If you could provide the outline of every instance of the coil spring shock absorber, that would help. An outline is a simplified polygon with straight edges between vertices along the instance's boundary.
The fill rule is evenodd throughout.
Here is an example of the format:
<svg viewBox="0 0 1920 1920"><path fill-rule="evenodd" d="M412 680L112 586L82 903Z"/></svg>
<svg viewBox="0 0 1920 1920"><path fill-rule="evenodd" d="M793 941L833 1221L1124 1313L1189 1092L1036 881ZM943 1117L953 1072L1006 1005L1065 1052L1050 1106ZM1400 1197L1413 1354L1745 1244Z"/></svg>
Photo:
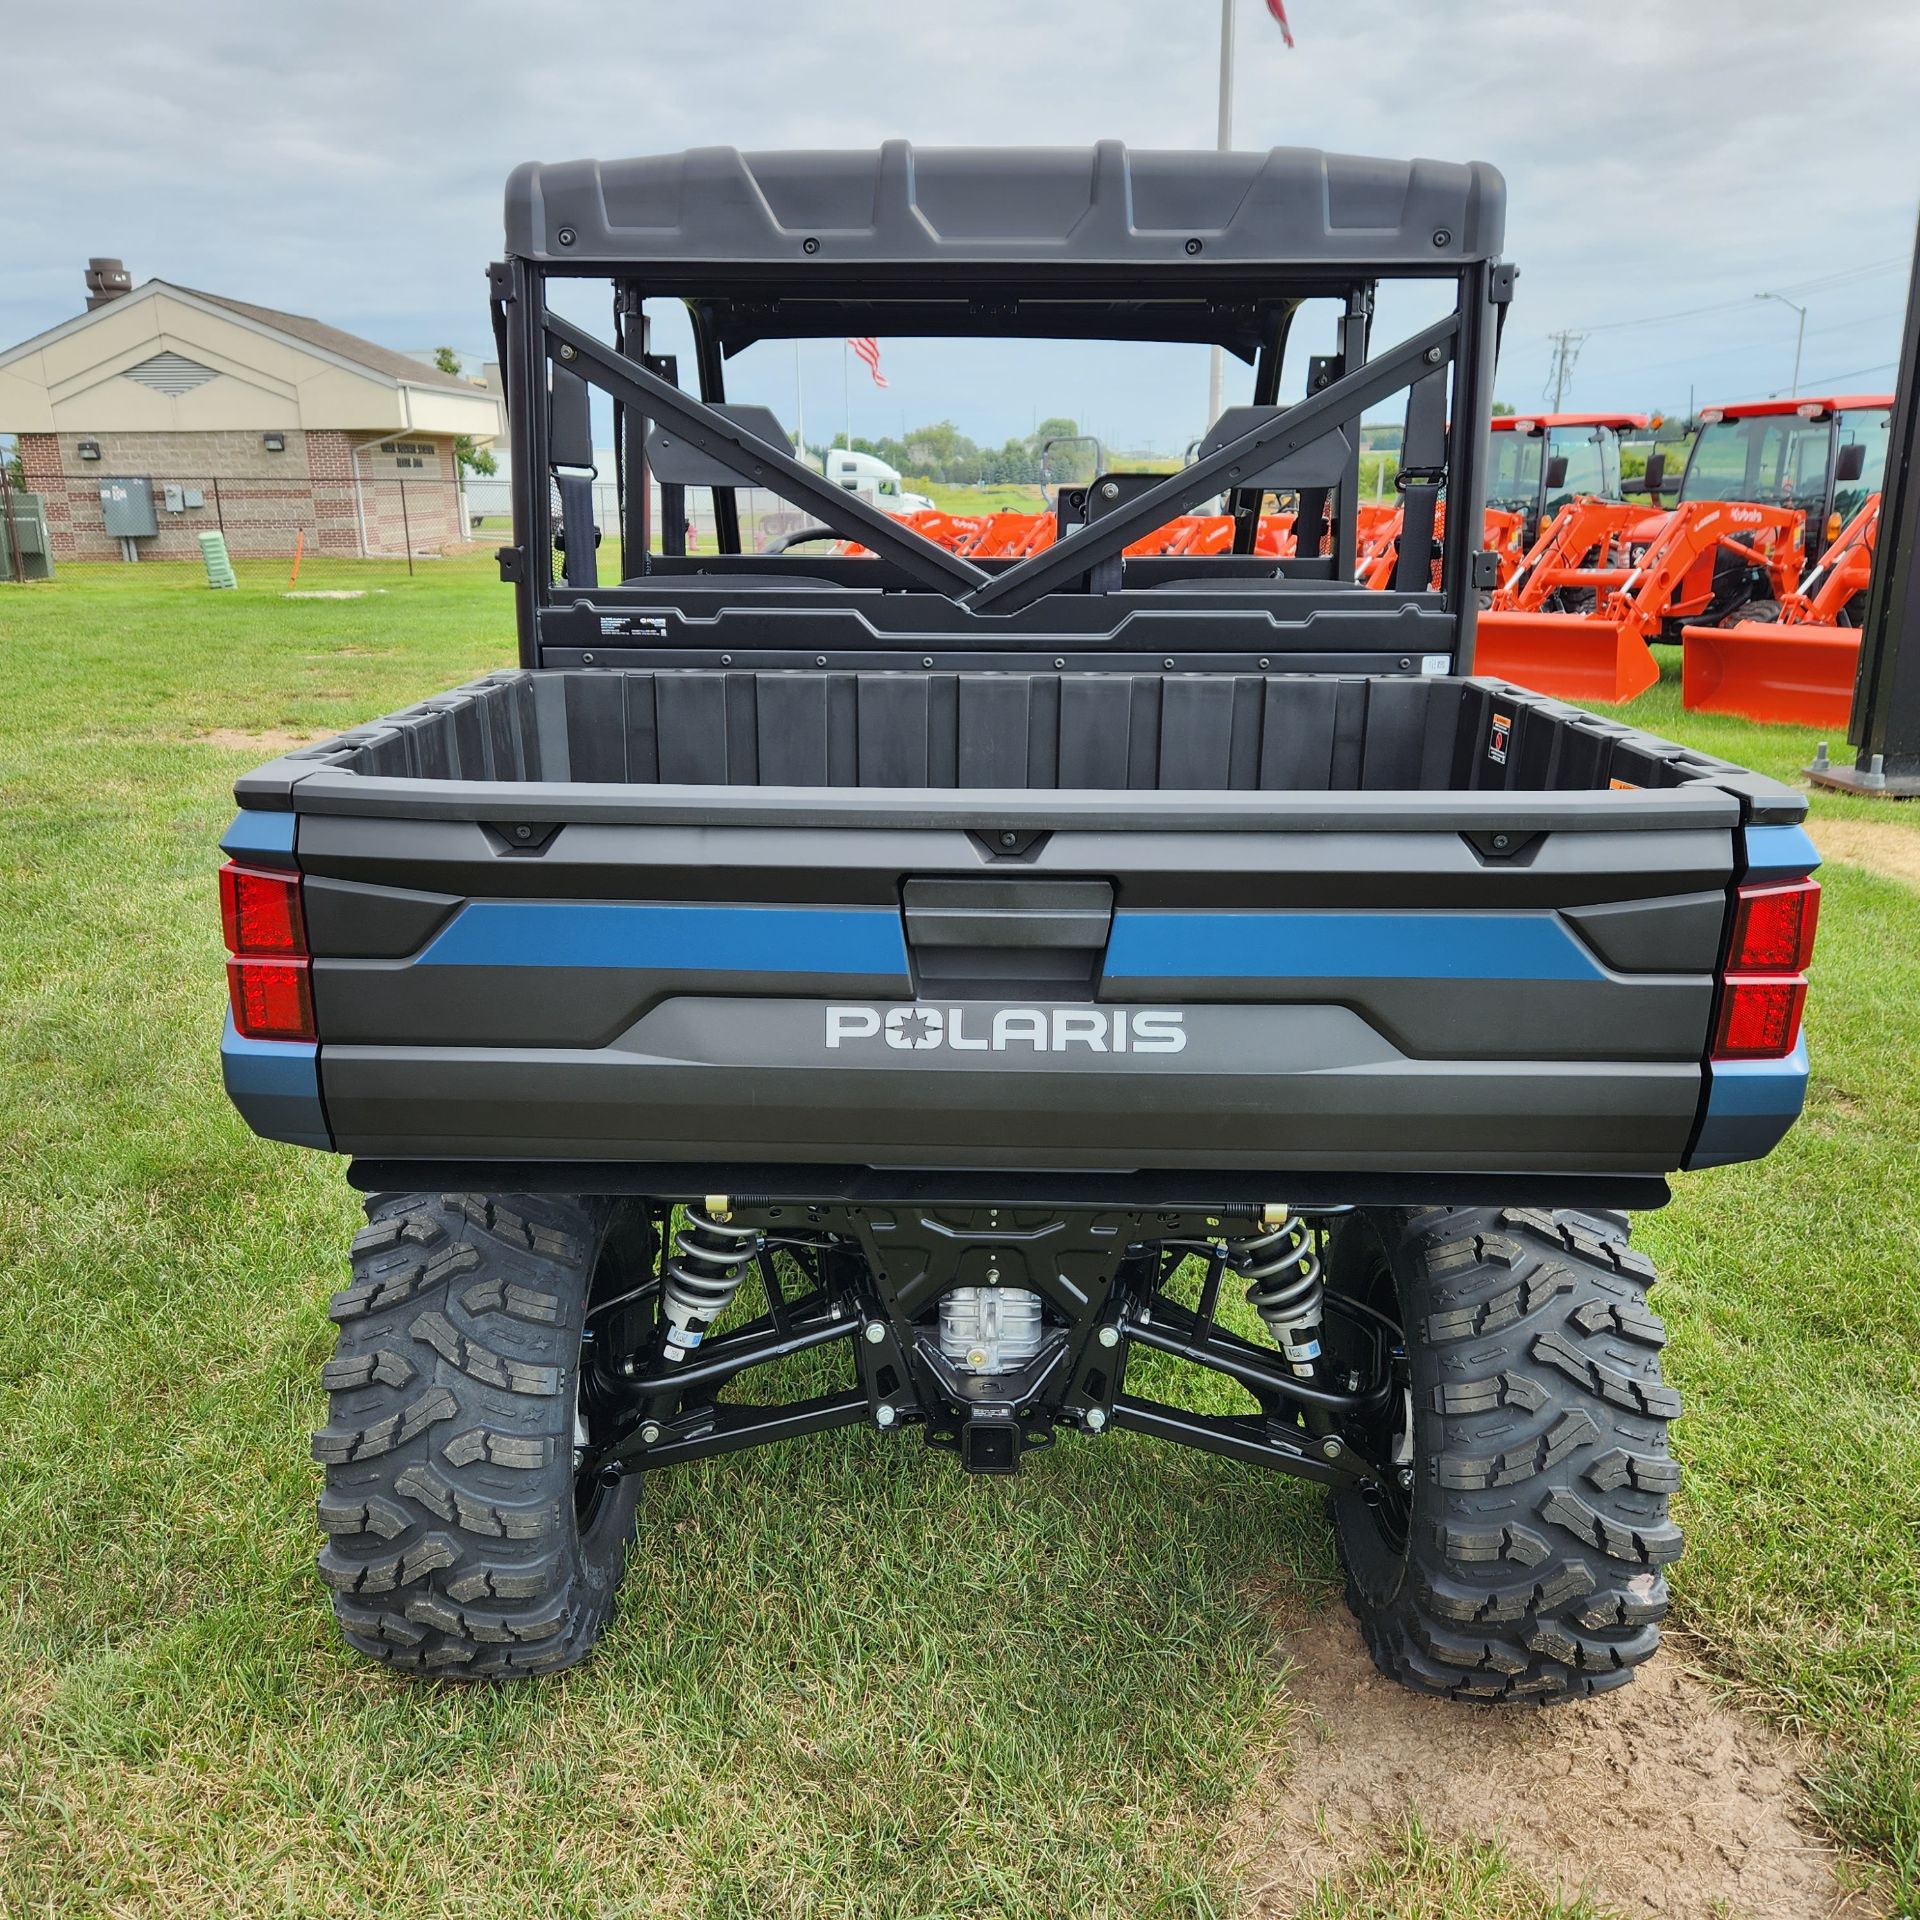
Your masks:
<svg viewBox="0 0 1920 1920"><path fill-rule="evenodd" d="M674 1233L673 1256L665 1262L663 1274L663 1317L667 1325L663 1358L676 1364L698 1345L708 1330L725 1311L745 1278L746 1263L758 1240L758 1229L735 1225L725 1196L709 1195L704 1205L685 1208L685 1223Z"/></svg>
<svg viewBox="0 0 1920 1920"><path fill-rule="evenodd" d="M1228 1255L1236 1271L1249 1282L1245 1298L1259 1313L1296 1376L1313 1377L1321 1350L1320 1339L1324 1293L1321 1264L1307 1222L1282 1207L1268 1208L1263 1222L1269 1230L1246 1240L1228 1243Z"/></svg>

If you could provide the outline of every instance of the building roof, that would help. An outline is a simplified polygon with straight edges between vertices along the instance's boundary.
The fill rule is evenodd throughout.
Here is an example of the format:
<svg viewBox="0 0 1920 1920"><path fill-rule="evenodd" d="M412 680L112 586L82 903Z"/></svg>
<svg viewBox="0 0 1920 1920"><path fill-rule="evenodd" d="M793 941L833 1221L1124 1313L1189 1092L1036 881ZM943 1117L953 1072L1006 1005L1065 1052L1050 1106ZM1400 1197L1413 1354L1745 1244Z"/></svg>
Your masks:
<svg viewBox="0 0 1920 1920"><path fill-rule="evenodd" d="M409 384L441 386L471 392L473 384L464 377L448 374L433 366L312 318L158 280L151 284L168 285L197 299L272 328L312 346Z"/></svg>
<svg viewBox="0 0 1920 1920"><path fill-rule="evenodd" d="M493 439L502 429L500 395L475 383L316 319L155 278L0 353L0 425L9 431L193 431L303 428L443 431Z"/></svg>
<svg viewBox="0 0 1920 1920"><path fill-rule="evenodd" d="M132 291L53 326L11 348L0 349L0 365L12 361L53 340L129 310L134 303L158 293L172 293L282 335L300 344L403 385L443 388L470 395L478 390L468 378L443 373L439 368L314 319L169 282L156 276L140 283Z"/></svg>

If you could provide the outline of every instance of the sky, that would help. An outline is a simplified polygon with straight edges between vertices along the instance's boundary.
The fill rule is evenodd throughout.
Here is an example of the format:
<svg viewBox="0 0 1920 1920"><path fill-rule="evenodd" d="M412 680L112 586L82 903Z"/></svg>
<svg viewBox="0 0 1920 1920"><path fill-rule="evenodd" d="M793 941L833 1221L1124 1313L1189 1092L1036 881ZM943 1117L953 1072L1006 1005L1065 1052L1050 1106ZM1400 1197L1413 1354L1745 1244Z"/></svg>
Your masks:
<svg viewBox="0 0 1920 1920"><path fill-rule="evenodd" d="M734 144L745 148L993 143L1207 147L1215 141L1220 10L1214 0L1095 0L1071 8L1014 0L919 8L899 0L539 0L339 0L299 8L280 0L91 0L84 6L9 8L0 54L7 80L0 143L11 188L0 200L0 345L16 342L79 311L86 257L118 254L132 271L312 315L405 351L452 345L474 364L490 354L482 269L500 250L500 189L514 163ZM1507 255L1521 270L1496 391L1523 412L1544 404L1557 330L1583 331L1564 404L1675 410L1789 389L1797 318L1771 291L1807 307L1800 391L1890 389L1920 199L1920 9L1909 0L1613 0L1288 0L1298 50L1287 52L1261 0L1236 0L1235 144L1492 161L1509 181ZM741 361L732 397L764 399L816 441L850 418L862 436L949 416L985 443L1026 433L1039 417L1068 413L1118 447L1179 451L1205 424L1205 352L1195 349L965 351L920 341L887 348L888 391L844 385L839 347L768 348Z"/></svg>

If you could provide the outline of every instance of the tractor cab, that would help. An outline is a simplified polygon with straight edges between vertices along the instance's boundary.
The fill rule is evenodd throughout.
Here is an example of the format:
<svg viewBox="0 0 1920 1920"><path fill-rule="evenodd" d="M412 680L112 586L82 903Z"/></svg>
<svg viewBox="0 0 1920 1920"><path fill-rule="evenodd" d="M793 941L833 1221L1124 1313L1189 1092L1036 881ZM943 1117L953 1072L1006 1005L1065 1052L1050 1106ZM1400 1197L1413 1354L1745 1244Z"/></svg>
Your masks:
<svg viewBox="0 0 1920 1920"><path fill-rule="evenodd" d="M1499 416L1492 419L1486 506L1522 514L1521 548L1530 548L1551 515L1577 496L1619 501L1622 497L1619 432L1649 426L1649 416L1624 413L1572 413L1543 415Z"/></svg>
<svg viewBox="0 0 1920 1920"><path fill-rule="evenodd" d="M1734 502L1791 508L1804 514L1806 558L1816 560L1882 485L1889 441L1891 395L1772 400L1705 409L1677 492L1676 503ZM1658 474L1649 474L1649 487L1657 485Z"/></svg>

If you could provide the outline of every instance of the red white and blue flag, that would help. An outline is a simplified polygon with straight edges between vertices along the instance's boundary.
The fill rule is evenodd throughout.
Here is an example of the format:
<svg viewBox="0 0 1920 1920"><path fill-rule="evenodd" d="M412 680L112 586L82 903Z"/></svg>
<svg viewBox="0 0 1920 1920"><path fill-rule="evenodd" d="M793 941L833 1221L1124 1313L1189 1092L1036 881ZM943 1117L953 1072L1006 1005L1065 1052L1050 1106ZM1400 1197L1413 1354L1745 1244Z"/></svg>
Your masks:
<svg viewBox="0 0 1920 1920"><path fill-rule="evenodd" d="M845 343L868 368L874 385L883 389L888 387L889 383L880 370L880 349L877 337L849 337Z"/></svg>
<svg viewBox="0 0 1920 1920"><path fill-rule="evenodd" d="M1284 0L1265 0L1269 11L1279 26L1287 49L1294 49L1295 43L1285 9Z"/></svg>

